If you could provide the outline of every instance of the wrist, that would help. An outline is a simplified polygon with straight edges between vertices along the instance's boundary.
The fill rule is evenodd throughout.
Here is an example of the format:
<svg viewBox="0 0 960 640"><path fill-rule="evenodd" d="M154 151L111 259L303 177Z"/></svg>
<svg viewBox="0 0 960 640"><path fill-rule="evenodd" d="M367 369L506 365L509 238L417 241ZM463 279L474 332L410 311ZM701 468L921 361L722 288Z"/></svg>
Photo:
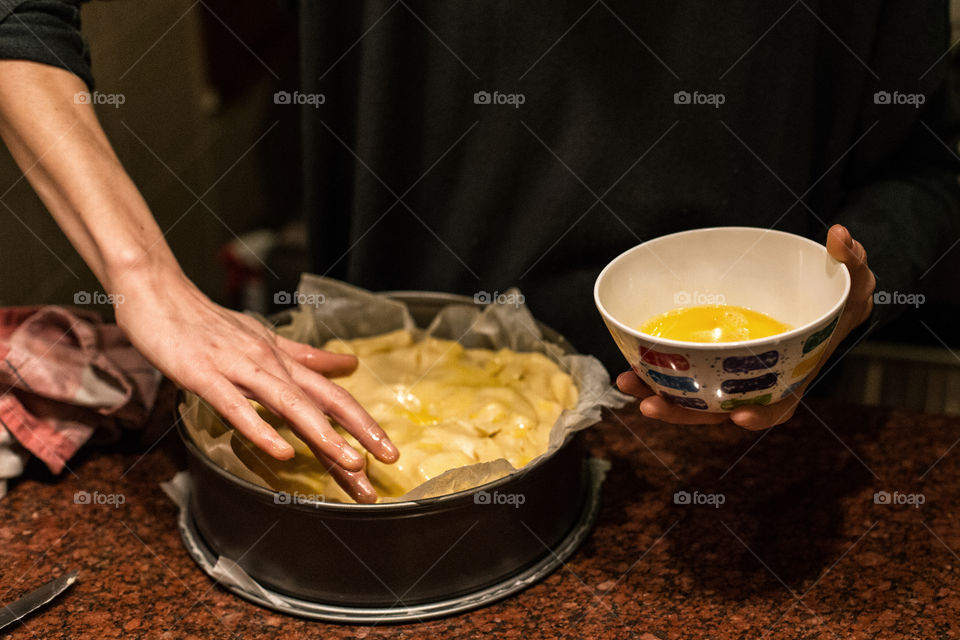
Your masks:
<svg viewBox="0 0 960 640"><path fill-rule="evenodd" d="M150 287L161 282L168 286L178 281L189 282L175 258L165 244L158 243L153 250L143 249L119 251L109 256L105 256L102 283L109 293L127 293L131 288Z"/></svg>

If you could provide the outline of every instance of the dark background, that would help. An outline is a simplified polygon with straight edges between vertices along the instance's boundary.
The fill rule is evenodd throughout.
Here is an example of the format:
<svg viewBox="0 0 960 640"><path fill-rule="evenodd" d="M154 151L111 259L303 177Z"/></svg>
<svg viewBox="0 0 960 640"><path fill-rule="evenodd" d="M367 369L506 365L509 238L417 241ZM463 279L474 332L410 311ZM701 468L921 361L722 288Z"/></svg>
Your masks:
<svg viewBox="0 0 960 640"><path fill-rule="evenodd" d="M310 265L301 209L302 182L298 109L274 103L274 92L299 87L296 3L279 0L207 0L199 5L185 0L164 0L153 2L90 2L83 9L84 31L90 42L98 91L125 95L122 107L98 106L99 116L120 157L147 200L187 274L213 298L232 307L275 310L273 292L294 290L296 276ZM960 248L954 247L919 284L927 302L877 329L819 385L819 392L854 396L861 401L896 402L949 410L952 397L960 397L960 358L945 347L960 348L960 292L954 280L960 269ZM72 304L75 293L101 289L47 213L5 150L0 153L0 193L7 207L0 207L4 231L0 238L5 275L0 280L0 305ZM251 272L228 268L222 254L224 246L256 229L279 231L274 249L261 252L268 269L255 262ZM900 397L887 388L908 371L919 381L916 393ZM880 391L866 389L872 382L866 379L869 367L881 366ZM960 78L960 66L954 61L954 72ZM937 373L939 383L925 377Z"/></svg>

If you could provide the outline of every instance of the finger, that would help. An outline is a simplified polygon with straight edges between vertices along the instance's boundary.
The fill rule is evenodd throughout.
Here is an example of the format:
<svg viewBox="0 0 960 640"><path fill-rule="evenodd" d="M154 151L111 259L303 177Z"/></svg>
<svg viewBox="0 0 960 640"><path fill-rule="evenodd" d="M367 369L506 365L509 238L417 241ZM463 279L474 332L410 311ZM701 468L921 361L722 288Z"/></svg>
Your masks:
<svg viewBox="0 0 960 640"><path fill-rule="evenodd" d="M639 406L644 416L675 424L719 424L727 421L729 414L696 411L677 406L668 402L659 396L653 395L643 400Z"/></svg>
<svg viewBox="0 0 960 640"><path fill-rule="evenodd" d="M363 455L349 445L343 437L334 430L326 416L308 396L304 390L288 378L282 378L272 374L251 362L249 368L244 368L244 373L237 376L234 382L244 388L251 396L264 404L277 415L285 419L293 430L313 449L318 450L346 470L355 471L362 470L364 463Z"/></svg>
<svg viewBox="0 0 960 640"><path fill-rule="evenodd" d="M764 430L783 423L790 419L794 414L798 405L798 399L794 398L787 399L767 406L756 405L740 407L731 412L730 417L735 424L749 430Z"/></svg>
<svg viewBox="0 0 960 640"><path fill-rule="evenodd" d="M378 498L376 491L364 471L348 471L333 462L322 453L314 452L316 458L327 470L336 483L357 502L363 504L371 504L376 502Z"/></svg>
<svg viewBox="0 0 960 640"><path fill-rule="evenodd" d="M329 377L336 377L348 375L354 372L358 365L358 359L353 354L339 354L315 348L308 345L277 336L276 341L279 348L297 362L311 370Z"/></svg>
<svg viewBox="0 0 960 640"><path fill-rule="evenodd" d="M358 439L362 445L378 459L386 463L395 462L399 457L399 452L386 433L346 390L313 371L293 360L291 356L281 352L276 360L266 359L256 364L277 378L284 379L290 378L298 386L307 392L320 409L335 420Z"/></svg>
<svg viewBox="0 0 960 640"><path fill-rule="evenodd" d="M333 462L323 451L312 442L304 440L316 458L324 467L341 488L345 491L356 501L363 504L375 503L378 497L374 488L363 470L355 471L350 471ZM264 368L276 377L280 378L288 371L299 371L315 378L320 378L317 374L293 362L279 362L263 361Z"/></svg>
<svg viewBox="0 0 960 640"><path fill-rule="evenodd" d="M225 378L219 377L210 384L202 397L220 416L258 447L276 459L287 460L293 457L295 452L292 446L277 433L275 429L262 419L246 397L231 383Z"/></svg>
<svg viewBox="0 0 960 640"><path fill-rule="evenodd" d="M642 399L655 394L633 371L627 371L620 374L616 380L616 384L620 391Z"/></svg>
<svg viewBox="0 0 960 640"><path fill-rule="evenodd" d="M294 382L308 392L326 413L334 419L379 460L386 463L396 462L400 453L387 434L351 394L338 385L302 367L294 366L291 371Z"/></svg>

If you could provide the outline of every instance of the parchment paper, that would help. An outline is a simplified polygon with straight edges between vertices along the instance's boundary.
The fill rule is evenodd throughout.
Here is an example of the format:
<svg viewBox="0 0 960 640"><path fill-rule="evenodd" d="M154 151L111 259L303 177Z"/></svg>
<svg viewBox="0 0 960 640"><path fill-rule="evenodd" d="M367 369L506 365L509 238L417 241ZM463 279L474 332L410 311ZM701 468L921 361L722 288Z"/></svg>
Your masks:
<svg viewBox="0 0 960 640"><path fill-rule="evenodd" d="M277 333L290 339L318 346L333 338L346 340L377 335L400 329L410 330L419 338L430 336L457 341L469 348L508 349L543 353L571 375L579 390L579 399L576 407L561 414L550 432L548 450L527 464L532 464L557 449L570 434L599 422L602 407L619 408L633 399L613 389L604 366L593 356L564 354L561 347L544 339L518 290L513 289L482 309L474 305L454 304L445 306L426 330L417 328L405 304L332 279L304 273L296 296L301 303L290 324L277 328ZM180 407L184 425L195 443L212 461L238 476L268 489L278 490L276 476L254 470L238 457L237 452L252 447L242 436L226 425L207 404L190 392ZM418 499L447 494L481 485L517 471L506 459L498 460L452 469L418 486L400 498L382 498L381 502ZM322 466L314 460L316 474L324 473ZM346 501L346 493L329 498Z"/></svg>

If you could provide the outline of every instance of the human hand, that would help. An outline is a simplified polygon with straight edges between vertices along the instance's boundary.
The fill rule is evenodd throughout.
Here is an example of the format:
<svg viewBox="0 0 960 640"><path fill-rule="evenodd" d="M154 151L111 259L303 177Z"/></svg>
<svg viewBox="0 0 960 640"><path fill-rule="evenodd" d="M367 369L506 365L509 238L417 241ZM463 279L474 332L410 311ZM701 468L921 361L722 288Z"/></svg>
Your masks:
<svg viewBox="0 0 960 640"><path fill-rule="evenodd" d="M364 473L364 457L333 429L327 415L334 419L378 459L388 463L396 461L399 453L386 434L350 394L327 378L351 373L358 366L355 356L331 353L279 337L252 317L220 307L203 295L178 269L159 276L155 270L137 270L111 278L116 299L116 319L135 347L159 369L179 385L198 394L228 422L264 452L282 461L293 457L294 449L257 412L248 399L254 399L285 420L336 480L358 502L374 502L378 496Z"/></svg>
<svg viewBox="0 0 960 640"><path fill-rule="evenodd" d="M807 381L789 397L769 405L750 405L739 407L728 413L712 413L690 410L668 402L654 393L633 371L624 372L616 379L619 390L642 399L638 408L645 416L675 424L717 424L730 420L741 427L751 430L763 430L787 421L793 416L804 392L837 347L850 332L868 318L873 308L873 295L876 283L874 275L868 266L866 252L861 244L853 239L848 230L841 225L834 225L829 231L826 245L829 255L848 266L851 278L850 294L835 331L812 374L808 376Z"/></svg>

